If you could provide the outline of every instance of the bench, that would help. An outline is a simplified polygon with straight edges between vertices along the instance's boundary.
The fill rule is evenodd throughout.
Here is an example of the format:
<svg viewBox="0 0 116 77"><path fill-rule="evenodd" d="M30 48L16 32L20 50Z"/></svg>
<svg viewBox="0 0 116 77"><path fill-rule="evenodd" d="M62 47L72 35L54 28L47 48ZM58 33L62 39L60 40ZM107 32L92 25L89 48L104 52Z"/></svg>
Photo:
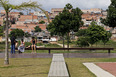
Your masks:
<svg viewBox="0 0 116 77"><path fill-rule="evenodd" d="M63 55L64 54L53 54L52 62L50 68L49 72L48 77L69 77L69 76L66 66L65 61Z"/></svg>
<svg viewBox="0 0 116 77"><path fill-rule="evenodd" d="M110 54L111 50L114 50L114 48L36 48L36 50L48 50L49 54L51 53L51 50L108 50L108 54L109 52ZM25 48L25 50L31 50L31 48Z"/></svg>

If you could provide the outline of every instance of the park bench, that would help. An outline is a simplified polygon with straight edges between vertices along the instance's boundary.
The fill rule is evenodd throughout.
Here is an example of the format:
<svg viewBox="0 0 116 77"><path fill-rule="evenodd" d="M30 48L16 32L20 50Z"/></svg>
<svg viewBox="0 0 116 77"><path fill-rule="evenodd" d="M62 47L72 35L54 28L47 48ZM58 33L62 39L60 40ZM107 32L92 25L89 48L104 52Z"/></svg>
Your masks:
<svg viewBox="0 0 116 77"><path fill-rule="evenodd" d="M50 68L49 72L48 77L69 77L69 76L66 66L65 61L63 55L64 54L53 54L53 56Z"/></svg>
<svg viewBox="0 0 116 77"><path fill-rule="evenodd" d="M111 53L111 50L114 50L114 48L35 48L38 50L48 50L49 54L51 53L51 50L108 50L108 53ZM31 50L31 48L25 48L25 50Z"/></svg>

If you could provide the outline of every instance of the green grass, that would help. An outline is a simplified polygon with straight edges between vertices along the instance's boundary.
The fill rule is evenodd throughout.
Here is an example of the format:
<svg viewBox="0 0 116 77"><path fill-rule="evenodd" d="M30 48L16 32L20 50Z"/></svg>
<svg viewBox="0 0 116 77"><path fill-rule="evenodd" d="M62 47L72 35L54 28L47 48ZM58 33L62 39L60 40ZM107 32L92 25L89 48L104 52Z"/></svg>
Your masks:
<svg viewBox="0 0 116 77"><path fill-rule="evenodd" d="M29 59L10 59L10 65L8 66L4 66L3 63L3 59L0 59L0 76L3 77L47 77L49 70L51 62L51 61L50 57L48 60L48 58L44 59L40 58L36 59L38 58L31 58Z"/></svg>
<svg viewBox="0 0 116 77"><path fill-rule="evenodd" d="M93 47L111 47L116 48L116 42L111 40L107 42L105 46L104 45L102 41L101 43L101 41L96 44L93 45ZM69 44L73 47L77 47L76 42L77 41L71 41ZM67 45L67 41L65 39L65 45ZM62 41L58 41L58 43L62 44Z"/></svg>
<svg viewBox="0 0 116 77"><path fill-rule="evenodd" d="M46 49L47 47L52 48L60 48L62 47L56 44L45 44Z"/></svg>
<svg viewBox="0 0 116 77"><path fill-rule="evenodd" d="M10 64L9 66L5 66L3 65L4 59L0 59L0 76L3 77L47 77L48 75L49 70L51 62L51 58L28 58L30 59L26 58L28 59L24 58L14 58L10 59ZM95 77L95 75L90 72L82 63L87 62L116 62L116 58L65 58L65 63L66 61L67 66L70 76L71 77Z"/></svg>

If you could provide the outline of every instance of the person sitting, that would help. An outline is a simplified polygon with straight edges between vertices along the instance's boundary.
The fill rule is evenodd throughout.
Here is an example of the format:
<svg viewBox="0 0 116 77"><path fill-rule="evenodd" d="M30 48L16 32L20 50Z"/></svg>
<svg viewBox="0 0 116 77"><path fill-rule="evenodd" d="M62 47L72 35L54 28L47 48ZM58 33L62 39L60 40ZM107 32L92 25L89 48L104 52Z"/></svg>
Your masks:
<svg viewBox="0 0 116 77"><path fill-rule="evenodd" d="M18 43L19 42L15 41L15 48L18 48Z"/></svg>
<svg viewBox="0 0 116 77"><path fill-rule="evenodd" d="M32 37L31 43L33 44L31 46L32 50L32 54L34 49L36 54L36 42L35 37Z"/></svg>
<svg viewBox="0 0 116 77"><path fill-rule="evenodd" d="M24 43L23 39L21 39L21 43L19 47L18 48L19 53L25 52L24 51L25 47L25 43Z"/></svg>

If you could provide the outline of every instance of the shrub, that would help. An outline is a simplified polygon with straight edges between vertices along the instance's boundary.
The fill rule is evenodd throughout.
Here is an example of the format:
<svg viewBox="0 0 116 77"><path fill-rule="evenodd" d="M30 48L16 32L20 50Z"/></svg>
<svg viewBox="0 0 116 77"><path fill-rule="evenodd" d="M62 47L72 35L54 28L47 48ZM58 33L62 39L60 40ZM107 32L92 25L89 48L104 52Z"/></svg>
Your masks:
<svg viewBox="0 0 116 77"><path fill-rule="evenodd" d="M77 41L77 45L80 47L85 47L89 46L88 39L87 38L89 37L79 37Z"/></svg>

